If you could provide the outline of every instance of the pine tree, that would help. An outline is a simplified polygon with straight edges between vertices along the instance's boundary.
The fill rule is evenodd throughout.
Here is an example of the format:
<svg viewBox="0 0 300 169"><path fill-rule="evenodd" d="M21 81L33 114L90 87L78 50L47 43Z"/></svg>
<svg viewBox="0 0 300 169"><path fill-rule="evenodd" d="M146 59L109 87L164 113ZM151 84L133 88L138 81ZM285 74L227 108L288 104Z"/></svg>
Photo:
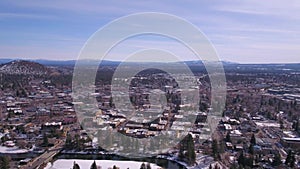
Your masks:
<svg viewBox="0 0 300 169"><path fill-rule="evenodd" d="M295 127L295 131L298 132L299 130L299 118L296 122Z"/></svg>
<svg viewBox="0 0 300 169"><path fill-rule="evenodd" d="M272 161L272 166L279 166L282 162L281 163L281 158L279 154L277 153L276 152L274 159L273 163Z"/></svg>
<svg viewBox="0 0 300 169"><path fill-rule="evenodd" d="M227 132L226 137L225 141L226 139L226 142L231 142L230 134L231 133Z"/></svg>
<svg viewBox="0 0 300 169"><path fill-rule="evenodd" d="M254 149L252 144L250 144L248 152L250 152L248 153L253 155L254 153Z"/></svg>
<svg viewBox="0 0 300 169"><path fill-rule="evenodd" d="M184 156L184 146L182 142L182 140L179 144L180 148L179 146L179 153L178 158L182 160L183 160Z"/></svg>
<svg viewBox="0 0 300 169"><path fill-rule="evenodd" d="M194 141L191 135L189 133L188 137L187 146L187 153L188 163L191 165L195 163L196 156L194 146Z"/></svg>
<svg viewBox="0 0 300 169"><path fill-rule="evenodd" d="M295 157L294 153L291 157L290 163L290 167L293 168L294 168L295 162L296 160Z"/></svg>
<svg viewBox="0 0 300 169"><path fill-rule="evenodd" d="M90 169L97 169L97 166L95 160L94 161L91 166Z"/></svg>
<svg viewBox="0 0 300 169"><path fill-rule="evenodd" d="M8 156L0 156L0 168L3 169L9 169L10 168L9 163L10 160Z"/></svg>
<svg viewBox="0 0 300 169"><path fill-rule="evenodd" d="M73 165L73 169L80 169L79 165L74 161Z"/></svg>
<svg viewBox="0 0 300 169"><path fill-rule="evenodd" d="M218 157L219 147L218 149L218 144L216 139L214 139L212 143L212 149L213 155L215 159Z"/></svg>
<svg viewBox="0 0 300 169"><path fill-rule="evenodd" d="M194 142L193 138L191 134L188 134L179 144L180 148L179 146L179 153L178 158L182 160L185 159L189 165L191 165L195 163L196 155L195 151Z"/></svg>
<svg viewBox="0 0 300 169"><path fill-rule="evenodd" d="M43 137L43 144L44 146L48 146L49 145L48 138L46 134L44 134Z"/></svg>
<svg viewBox="0 0 300 169"><path fill-rule="evenodd" d="M140 167L140 169L146 169L146 167L145 163L142 163Z"/></svg>
<svg viewBox="0 0 300 169"><path fill-rule="evenodd" d="M66 137L65 148L69 150L72 149L73 146L72 141L71 135L68 133Z"/></svg>
<svg viewBox="0 0 300 169"><path fill-rule="evenodd" d="M151 169L150 163L147 163L146 168L147 169Z"/></svg>
<svg viewBox="0 0 300 169"><path fill-rule="evenodd" d="M288 165L291 161L292 156L292 152L293 151L289 150L287 157L285 161L285 164Z"/></svg>
<svg viewBox="0 0 300 169"><path fill-rule="evenodd" d="M250 142L252 145L256 145L256 139L254 133L251 138Z"/></svg>
<svg viewBox="0 0 300 169"><path fill-rule="evenodd" d="M238 158L238 164L242 166L245 166L245 158L243 152L242 152Z"/></svg>
<svg viewBox="0 0 300 169"><path fill-rule="evenodd" d="M251 157L245 158L245 165L246 165L252 168L253 166L253 157L249 156Z"/></svg>

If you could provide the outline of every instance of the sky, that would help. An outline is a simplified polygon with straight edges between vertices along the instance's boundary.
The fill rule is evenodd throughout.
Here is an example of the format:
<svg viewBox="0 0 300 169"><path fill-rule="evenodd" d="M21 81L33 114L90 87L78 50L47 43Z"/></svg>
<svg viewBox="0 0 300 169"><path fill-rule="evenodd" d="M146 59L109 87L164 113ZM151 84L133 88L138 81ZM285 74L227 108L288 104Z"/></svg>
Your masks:
<svg viewBox="0 0 300 169"><path fill-rule="evenodd" d="M300 63L300 1L294 0L283 1L281 0L263 1L259 0L221 0L193 1L189 0L181 1L174 0L156 1L151 0L145 1L112 0L108 1L90 0L92 1L79 1L75 0L69 1L54 0L36 1L29 0L25 1L3 0L0 3L0 58L38 59L65 60L77 59L80 51L88 39L98 30L102 27L118 18L131 14L142 12L159 12L172 14L185 19L193 24L202 31L214 47L220 59L226 61L242 63ZM129 39L121 44L113 50L111 56L107 59L117 60L121 56L128 55L128 53L143 49L152 48L160 48L171 51L180 55L186 60L193 60L190 53L173 40L162 37L152 36L147 36Z"/></svg>

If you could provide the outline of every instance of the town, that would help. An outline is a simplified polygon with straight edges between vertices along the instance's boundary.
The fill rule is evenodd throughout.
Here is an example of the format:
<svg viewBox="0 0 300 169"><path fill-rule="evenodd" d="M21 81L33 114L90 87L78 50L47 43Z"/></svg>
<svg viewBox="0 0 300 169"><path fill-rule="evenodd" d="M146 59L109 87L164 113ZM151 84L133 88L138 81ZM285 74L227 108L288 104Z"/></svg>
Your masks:
<svg viewBox="0 0 300 169"><path fill-rule="evenodd" d="M131 82L129 91L130 102L134 108L134 112L125 112L130 110L124 105L122 110L117 110L115 104L122 101L112 99L111 86L112 74L117 66L111 65L105 65L100 69L94 85L95 92L88 96L96 99L98 108L96 112L90 111L83 102L75 102L72 97L72 81L73 65L44 65L30 61L16 60L0 65L0 116L1 123L0 130L1 144L0 148L1 168L45 168L50 163L63 156L67 156L80 158L122 156L147 153L148 157L143 157L143 163L149 157L162 158L175 163L180 168L300 168L300 126L299 122L300 108L300 73L299 64L283 65L256 65L228 64L224 65L227 87L224 111L220 113L220 119L214 132L208 137L207 117L211 115L211 87L209 78L204 68L192 70L197 80L197 86L191 86L191 92L199 92L200 101L195 112L187 111L182 103L181 91L173 77L164 72L157 70L146 70L136 75ZM154 139L169 130L173 139L167 141ZM151 95L164 95L156 104L150 102ZM76 111L76 106L83 107L85 119L81 119ZM188 129L186 136L177 143L175 138ZM157 164L162 168L169 168L165 161L163 165ZM178 73L178 77L187 78L184 74ZM193 121L186 120L192 116L196 116ZM112 131L117 132L120 136L116 137ZM128 119L130 113L135 115ZM172 144L172 148L164 149ZM159 103L166 103L162 107ZM117 93L122 96L122 92Z"/></svg>

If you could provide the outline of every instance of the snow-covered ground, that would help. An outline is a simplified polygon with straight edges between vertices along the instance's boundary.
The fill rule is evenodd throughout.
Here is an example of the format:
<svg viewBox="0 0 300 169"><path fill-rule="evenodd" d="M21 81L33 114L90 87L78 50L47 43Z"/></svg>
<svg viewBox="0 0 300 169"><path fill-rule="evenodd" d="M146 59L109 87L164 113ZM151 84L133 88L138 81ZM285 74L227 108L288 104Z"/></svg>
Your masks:
<svg viewBox="0 0 300 169"><path fill-rule="evenodd" d="M48 164L45 168L46 169L69 169L73 167L74 160L81 168L82 169L90 168L90 167L94 160L90 160L72 159L57 159L53 164L49 163ZM115 165L121 169L128 169L126 168L133 169L140 169L140 167L143 162L131 161L123 161L105 160L96 160L96 163L99 167L100 165L102 169L106 169L111 168ZM150 163L152 169L157 169L162 168L154 164Z"/></svg>
<svg viewBox="0 0 300 169"><path fill-rule="evenodd" d="M7 154L15 154L22 153L26 153L29 151L25 149L20 149L17 147L12 147L0 146L0 153Z"/></svg>

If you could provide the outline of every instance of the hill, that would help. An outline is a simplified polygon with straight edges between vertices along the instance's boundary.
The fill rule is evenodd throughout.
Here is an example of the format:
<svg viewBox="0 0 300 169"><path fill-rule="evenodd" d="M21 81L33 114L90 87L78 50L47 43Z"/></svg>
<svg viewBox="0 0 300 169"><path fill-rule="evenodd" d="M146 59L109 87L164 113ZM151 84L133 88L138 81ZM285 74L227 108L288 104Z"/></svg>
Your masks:
<svg viewBox="0 0 300 169"><path fill-rule="evenodd" d="M38 63L29 61L21 60L16 60L14 61L13 61L0 65L0 71L1 73L12 74L29 75L44 75L48 73L49 73L49 69L43 65Z"/></svg>

